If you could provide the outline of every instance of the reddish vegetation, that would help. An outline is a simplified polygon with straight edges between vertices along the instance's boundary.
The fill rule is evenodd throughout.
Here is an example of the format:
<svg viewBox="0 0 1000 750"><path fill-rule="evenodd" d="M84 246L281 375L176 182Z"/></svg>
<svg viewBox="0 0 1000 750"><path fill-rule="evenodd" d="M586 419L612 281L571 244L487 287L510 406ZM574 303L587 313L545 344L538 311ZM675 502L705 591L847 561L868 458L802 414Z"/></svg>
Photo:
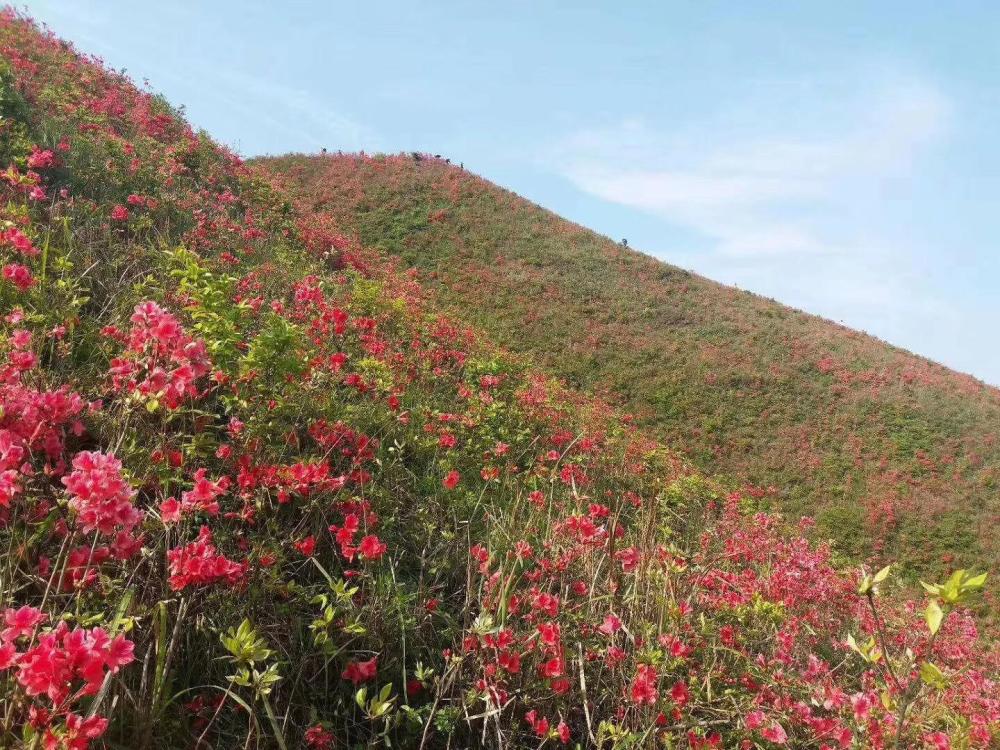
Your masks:
<svg viewBox="0 0 1000 750"><path fill-rule="evenodd" d="M838 550L855 559L873 555L902 562L908 574L943 575L953 564L998 566L1000 545L992 530L1000 520L1000 443L1000 391L859 333L756 296L718 285L630 250L566 221L443 160L417 155L329 155L312 157L292 156L260 161L296 197L298 208L341 236L385 251L414 266L416 278L444 304L510 348L572 383L596 390L621 404L704 471L726 477L733 486L766 488L760 495L761 507L816 516L820 535L836 539Z"/></svg>
<svg viewBox="0 0 1000 750"><path fill-rule="evenodd" d="M725 493L603 402L553 382L436 311L436 302L381 255L287 205L282 193L189 126L164 103L8 10L0 16L0 178L3 280L0 291L0 745L25 748L466 747L798 747L990 747L1000 732L997 651L979 636L969 611L985 579L962 571L907 602L897 575L840 569L826 544L815 545L775 517L754 511L751 493Z"/></svg>

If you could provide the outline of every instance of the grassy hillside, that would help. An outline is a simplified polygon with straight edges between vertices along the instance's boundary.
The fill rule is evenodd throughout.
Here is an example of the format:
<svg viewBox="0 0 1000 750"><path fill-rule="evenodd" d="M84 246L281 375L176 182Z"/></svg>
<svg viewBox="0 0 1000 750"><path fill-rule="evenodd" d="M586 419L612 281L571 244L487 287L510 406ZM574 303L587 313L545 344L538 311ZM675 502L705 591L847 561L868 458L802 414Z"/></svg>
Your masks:
<svg viewBox="0 0 1000 750"><path fill-rule="evenodd" d="M328 220L297 211L282 192L186 123L175 109L8 10L0 25L0 747L30 750L296 748L812 748L991 747L1000 735L999 654L968 613L986 579L961 570L940 585L909 592L893 569L876 575L838 568L829 551L759 510L751 494L727 494L602 401L561 385L449 317L390 258L332 233Z"/></svg>
<svg viewBox="0 0 1000 750"><path fill-rule="evenodd" d="M839 548L857 557L872 553L906 561L913 570L937 572L952 565L1000 561L1000 539L995 532L1000 514L1000 391L857 332L751 294L725 287L625 248L441 160L427 157L329 155L281 157L263 162L299 200L300 208L326 217L343 236L386 251L419 270L419 281L460 315L573 384L617 400L704 471L730 476L787 513L815 515L822 533L836 538Z"/></svg>

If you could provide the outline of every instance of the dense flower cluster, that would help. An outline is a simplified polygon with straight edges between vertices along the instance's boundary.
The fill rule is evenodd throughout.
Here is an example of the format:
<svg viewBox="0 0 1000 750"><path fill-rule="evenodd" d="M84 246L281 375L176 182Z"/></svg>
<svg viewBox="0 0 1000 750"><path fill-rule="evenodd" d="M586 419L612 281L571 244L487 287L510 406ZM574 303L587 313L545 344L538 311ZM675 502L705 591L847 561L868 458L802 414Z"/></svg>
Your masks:
<svg viewBox="0 0 1000 750"><path fill-rule="evenodd" d="M61 479L70 495L69 505L76 513L83 532L97 531L109 536L119 530L129 532L142 521L143 515L133 504L135 492L121 473L122 463L111 454L106 454L96 451L82 451L75 456L72 463L73 471Z"/></svg>
<svg viewBox="0 0 1000 750"><path fill-rule="evenodd" d="M0 364L0 521L36 473L28 458L37 451L56 463L56 471L62 469L61 454L67 435L79 433L84 429L79 419L85 407L82 397L65 387L52 390L39 390L25 384L25 379L36 366L37 358L30 348L32 337L25 329L16 329L10 336L11 348L6 354L6 361ZM23 314L16 312L8 316L8 322L19 323Z"/></svg>
<svg viewBox="0 0 1000 750"><path fill-rule="evenodd" d="M31 696L45 695L56 707L75 695L80 696L96 694L107 672L115 673L133 660L133 644L122 636L110 637L102 628L84 629L70 629L63 621L54 630L39 636L38 643L16 658L18 669L17 679Z"/></svg>
<svg viewBox="0 0 1000 750"><path fill-rule="evenodd" d="M169 550L167 554L170 575L169 582L171 589L178 591L190 586L204 586L219 582L225 582L231 585L239 582L246 571L245 564L236 563L218 552L212 541L212 534L209 526L202 526L196 540L184 546Z"/></svg>
<svg viewBox="0 0 1000 750"><path fill-rule="evenodd" d="M26 605L18 609L8 609L4 614L5 629L0 634L0 674L7 670L16 670L16 680L28 696L46 701L46 705L32 705L30 722L35 730L44 732L44 748L65 747L86 750L90 741L102 736L109 722L99 715L84 718L72 710L82 697L96 695L108 674L114 674L133 661L133 643L121 635L112 637L102 628L70 628L63 620L53 629L39 633L38 629L48 619L46 614L35 608Z"/></svg>
<svg viewBox="0 0 1000 750"><path fill-rule="evenodd" d="M316 750L331 750L334 746L334 738L333 734L319 725L314 725L306 730L303 738L307 746Z"/></svg>
<svg viewBox="0 0 1000 750"><path fill-rule="evenodd" d="M204 468L199 468L194 475L194 485L192 489L183 493L180 502L172 497L162 502L159 508L162 521L167 524L177 523L186 515L199 511L211 516L217 515L220 509L218 498L228 491L230 483L229 477L224 477L214 482L208 479Z"/></svg>
<svg viewBox="0 0 1000 750"><path fill-rule="evenodd" d="M80 418L86 407L82 398L65 386L51 390L40 390L25 384L25 377L35 366L37 359L31 351L25 348L15 348L0 365L0 426L5 454L5 468L10 469L26 455L25 451L39 451L54 461L60 457L67 435L80 433L84 429ZM18 335L14 334L13 341L18 344Z"/></svg>
<svg viewBox="0 0 1000 750"><path fill-rule="evenodd" d="M110 373L114 390L140 394L147 399L161 399L167 408L176 409L187 399L197 399L201 394L197 382L210 371L211 365L205 350L204 342L187 336L177 319L154 302L148 301L137 305L130 319L132 324L129 334L123 335L114 327L106 328L106 335L125 341L127 347L124 355L113 360Z"/></svg>

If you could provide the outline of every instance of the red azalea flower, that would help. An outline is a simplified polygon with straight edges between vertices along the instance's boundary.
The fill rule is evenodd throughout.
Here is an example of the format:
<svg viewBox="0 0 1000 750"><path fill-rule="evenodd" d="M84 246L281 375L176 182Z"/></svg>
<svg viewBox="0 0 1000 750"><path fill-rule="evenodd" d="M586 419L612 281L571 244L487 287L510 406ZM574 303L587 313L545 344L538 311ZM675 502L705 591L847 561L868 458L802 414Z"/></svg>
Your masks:
<svg viewBox="0 0 1000 750"><path fill-rule="evenodd" d="M55 158L52 150L42 150L36 145L32 145L32 151L27 160L27 167L32 170L49 168L55 165Z"/></svg>
<svg viewBox="0 0 1000 750"><path fill-rule="evenodd" d="M180 522L181 518L181 504L175 498L171 497L165 500L160 504L159 509L162 522L167 525Z"/></svg>
<svg viewBox="0 0 1000 750"><path fill-rule="evenodd" d="M787 735L780 723L774 722L773 724L761 731L761 736L765 739L776 744L783 745L787 743Z"/></svg>
<svg viewBox="0 0 1000 750"><path fill-rule="evenodd" d="M169 583L172 590L179 591L191 585L206 585L222 581L234 584L240 580L246 571L246 564L237 563L218 553L213 543L210 529L203 525L196 541L182 547L169 550L167 554L170 575Z"/></svg>
<svg viewBox="0 0 1000 750"><path fill-rule="evenodd" d="M22 291L26 291L35 283L35 279L28 267L18 263L9 263L3 267L3 277L9 281Z"/></svg>
<svg viewBox="0 0 1000 750"><path fill-rule="evenodd" d="M571 736L570 730L568 726L565 722L561 720L557 726L557 730L560 740L563 744L567 744L570 742Z"/></svg>
<svg viewBox="0 0 1000 750"><path fill-rule="evenodd" d="M631 700L638 705L647 704L652 705L658 700L658 692L656 688L657 676L655 669L651 666L646 664L639 664L631 686Z"/></svg>
<svg viewBox="0 0 1000 750"><path fill-rule="evenodd" d="M374 535L368 535L363 537L358 547L358 551L363 558L373 560L379 559L387 550L387 545Z"/></svg>
<svg viewBox="0 0 1000 750"><path fill-rule="evenodd" d="M622 625L621 621L617 616L612 613L607 615L601 625L596 629L600 632L606 635L611 636L619 630L621 629Z"/></svg>
<svg viewBox="0 0 1000 750"><path fill-rule="evenodd" d="M311 535L303 539L294 543L295 548L302 554L305 556L310 557L314 554L316 544L316 540L314 536Z"/></svg>
<svg viewBox="0 0 1000 750"><path fill-rule="evenodd" d="M564 669L562 661L558 656L542 663L539 667L539 671L542 677L549 679L559 677L563 674L563 669Z"/></svg>
<svg viewBox="0 0 1000 750"><path fill-rule="evenodd" d="M350 681L355 685L372 680L376 677L377 671L377 657L374 657L366 661L350 661L342 673L343 678Z"/></svg>
<svg viewBox="0 0 1000 750"><path fill-rule="evenodd" d="M34 631L37 625L47 620L48 615L33 607L26 605L16 609L11 608L6 610L4 614L4 622L7 627L0 633L0 639L9 643L22 636L30 636Z"/></svg>
<svg viewBox="0 0 1000 750"><path fill-rule="evenodd" d="M333 734L318 724L307 729L304 734L304 740L307 745L314 750L331 750L333 747L334 739Z"/></svg>
<svg viewBox="0 0 1000 750"><path fill-rule="evenodd" d="M106 454L96 451L82 451L73 458L73 471L61 480L70 494L70 507L74 510L84 532L96 530L109 536L119 529L129 531L142 521L143 515L133 504L135 492L122 475L122 465L113 454Z"/></svg>
<svg viewBox="0 0 1000 750"><path fill-rule="evenodd" d="M673 701L679 708L683 708L689 700L690 696L689 690L686 682L680 681L675 684L671 689L670 694Z"/></svg>

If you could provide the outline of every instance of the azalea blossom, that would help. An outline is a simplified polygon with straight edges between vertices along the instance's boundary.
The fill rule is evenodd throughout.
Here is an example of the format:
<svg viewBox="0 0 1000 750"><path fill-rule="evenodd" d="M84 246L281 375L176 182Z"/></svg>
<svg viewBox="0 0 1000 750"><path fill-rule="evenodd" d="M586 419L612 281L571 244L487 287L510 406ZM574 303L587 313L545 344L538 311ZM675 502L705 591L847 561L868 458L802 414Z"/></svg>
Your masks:
<svg viewBox="0 0 1000 750"><path fill-rule="evenodd" d="M48 615L34 607L25 605L17 609L10 608L5 611L3 619L6 626L0 633L0 642L11 643L21 637L32 635L38 625L48 620Z"/></svg>
<svg viewBox="0 0 1000 750"><path fill-rule="evenodd" d="M245 573L247 566L233 561L218 553L213 543L210 529L206 526L202 526L197 540L185 546L169 550L167 554L170 575L169 583L172 590L178 591L193 585L202 586L222 581L233 584L239 581Z"/></svg>
<svg viewBox="0 0 1000 750"><path fill-rule="evenodd" d="M358 550L362 557L366 559L375 560L379 559L387 551L387 545L374 535L368 535L363 538L358 546Z"/></svg>
<svg viewBox="0 0 1000 750"><path fill-rule="evenodd" d="M343 679L351 681L355 685L372 680L377 676L377 656L365 661L349 661L342 674Z"/></svg>
<svg viewBox="0 0 1000 750"><path fill-rule="evenodd" d="M607 615L601 625L597 628L599 632L609 636L614 635L622 626L621 620L617 616L612 613Z"/></svg>
<svg viewBox="0 0 1000 750"><path fill-rule="evenodd" d="M98 451L82 451L73 458L73 471L61 480L70 494L69 506L75 510L82 528L86 532L97 530L102 534L110 535L119 530L129 531L142 521L143 515L134 505L135 492L122 474L122 463L112 454L105 454Z"/></svg>
<svg viewBox="0 0 1000 750"><path fill-rule="evenodd" d="M9 263L4 265L2 270L3 278L9 281L22 291L26 291L32 287L36 281L29 268L23 264L17 263Z"/></svg>
<svg viewBox="0 0 1000 750"><path fill-rule="evenodd" d="M315 551L316 541L314 536L311 535L294 543L295 548L302 554L307 557L311 557Z"/></svg>
<svg viewBox="0 0 1000 750"><path fill-rule="evenodd" d="M442 482L445 488L451 490L458 486L460 479L459 471L453 469L447 473Z"/></svg>
<svg viewBox="0 0 1000 750"><path fill-rule="evenodd" d="M787 735L781 724L777 722L773 722L771 725L761 730L761 736L765 739L776 744L783 745L787 742Z"/></svg>
<svg viewBox="0 0 1000 750"><path fill-rule="evenodd" d="M652 666L645 664L639 664L632 682L630 695L633 702L639 705L647 704L652 705L658 700L657 681L657 675L655 670Z"/></svg>

